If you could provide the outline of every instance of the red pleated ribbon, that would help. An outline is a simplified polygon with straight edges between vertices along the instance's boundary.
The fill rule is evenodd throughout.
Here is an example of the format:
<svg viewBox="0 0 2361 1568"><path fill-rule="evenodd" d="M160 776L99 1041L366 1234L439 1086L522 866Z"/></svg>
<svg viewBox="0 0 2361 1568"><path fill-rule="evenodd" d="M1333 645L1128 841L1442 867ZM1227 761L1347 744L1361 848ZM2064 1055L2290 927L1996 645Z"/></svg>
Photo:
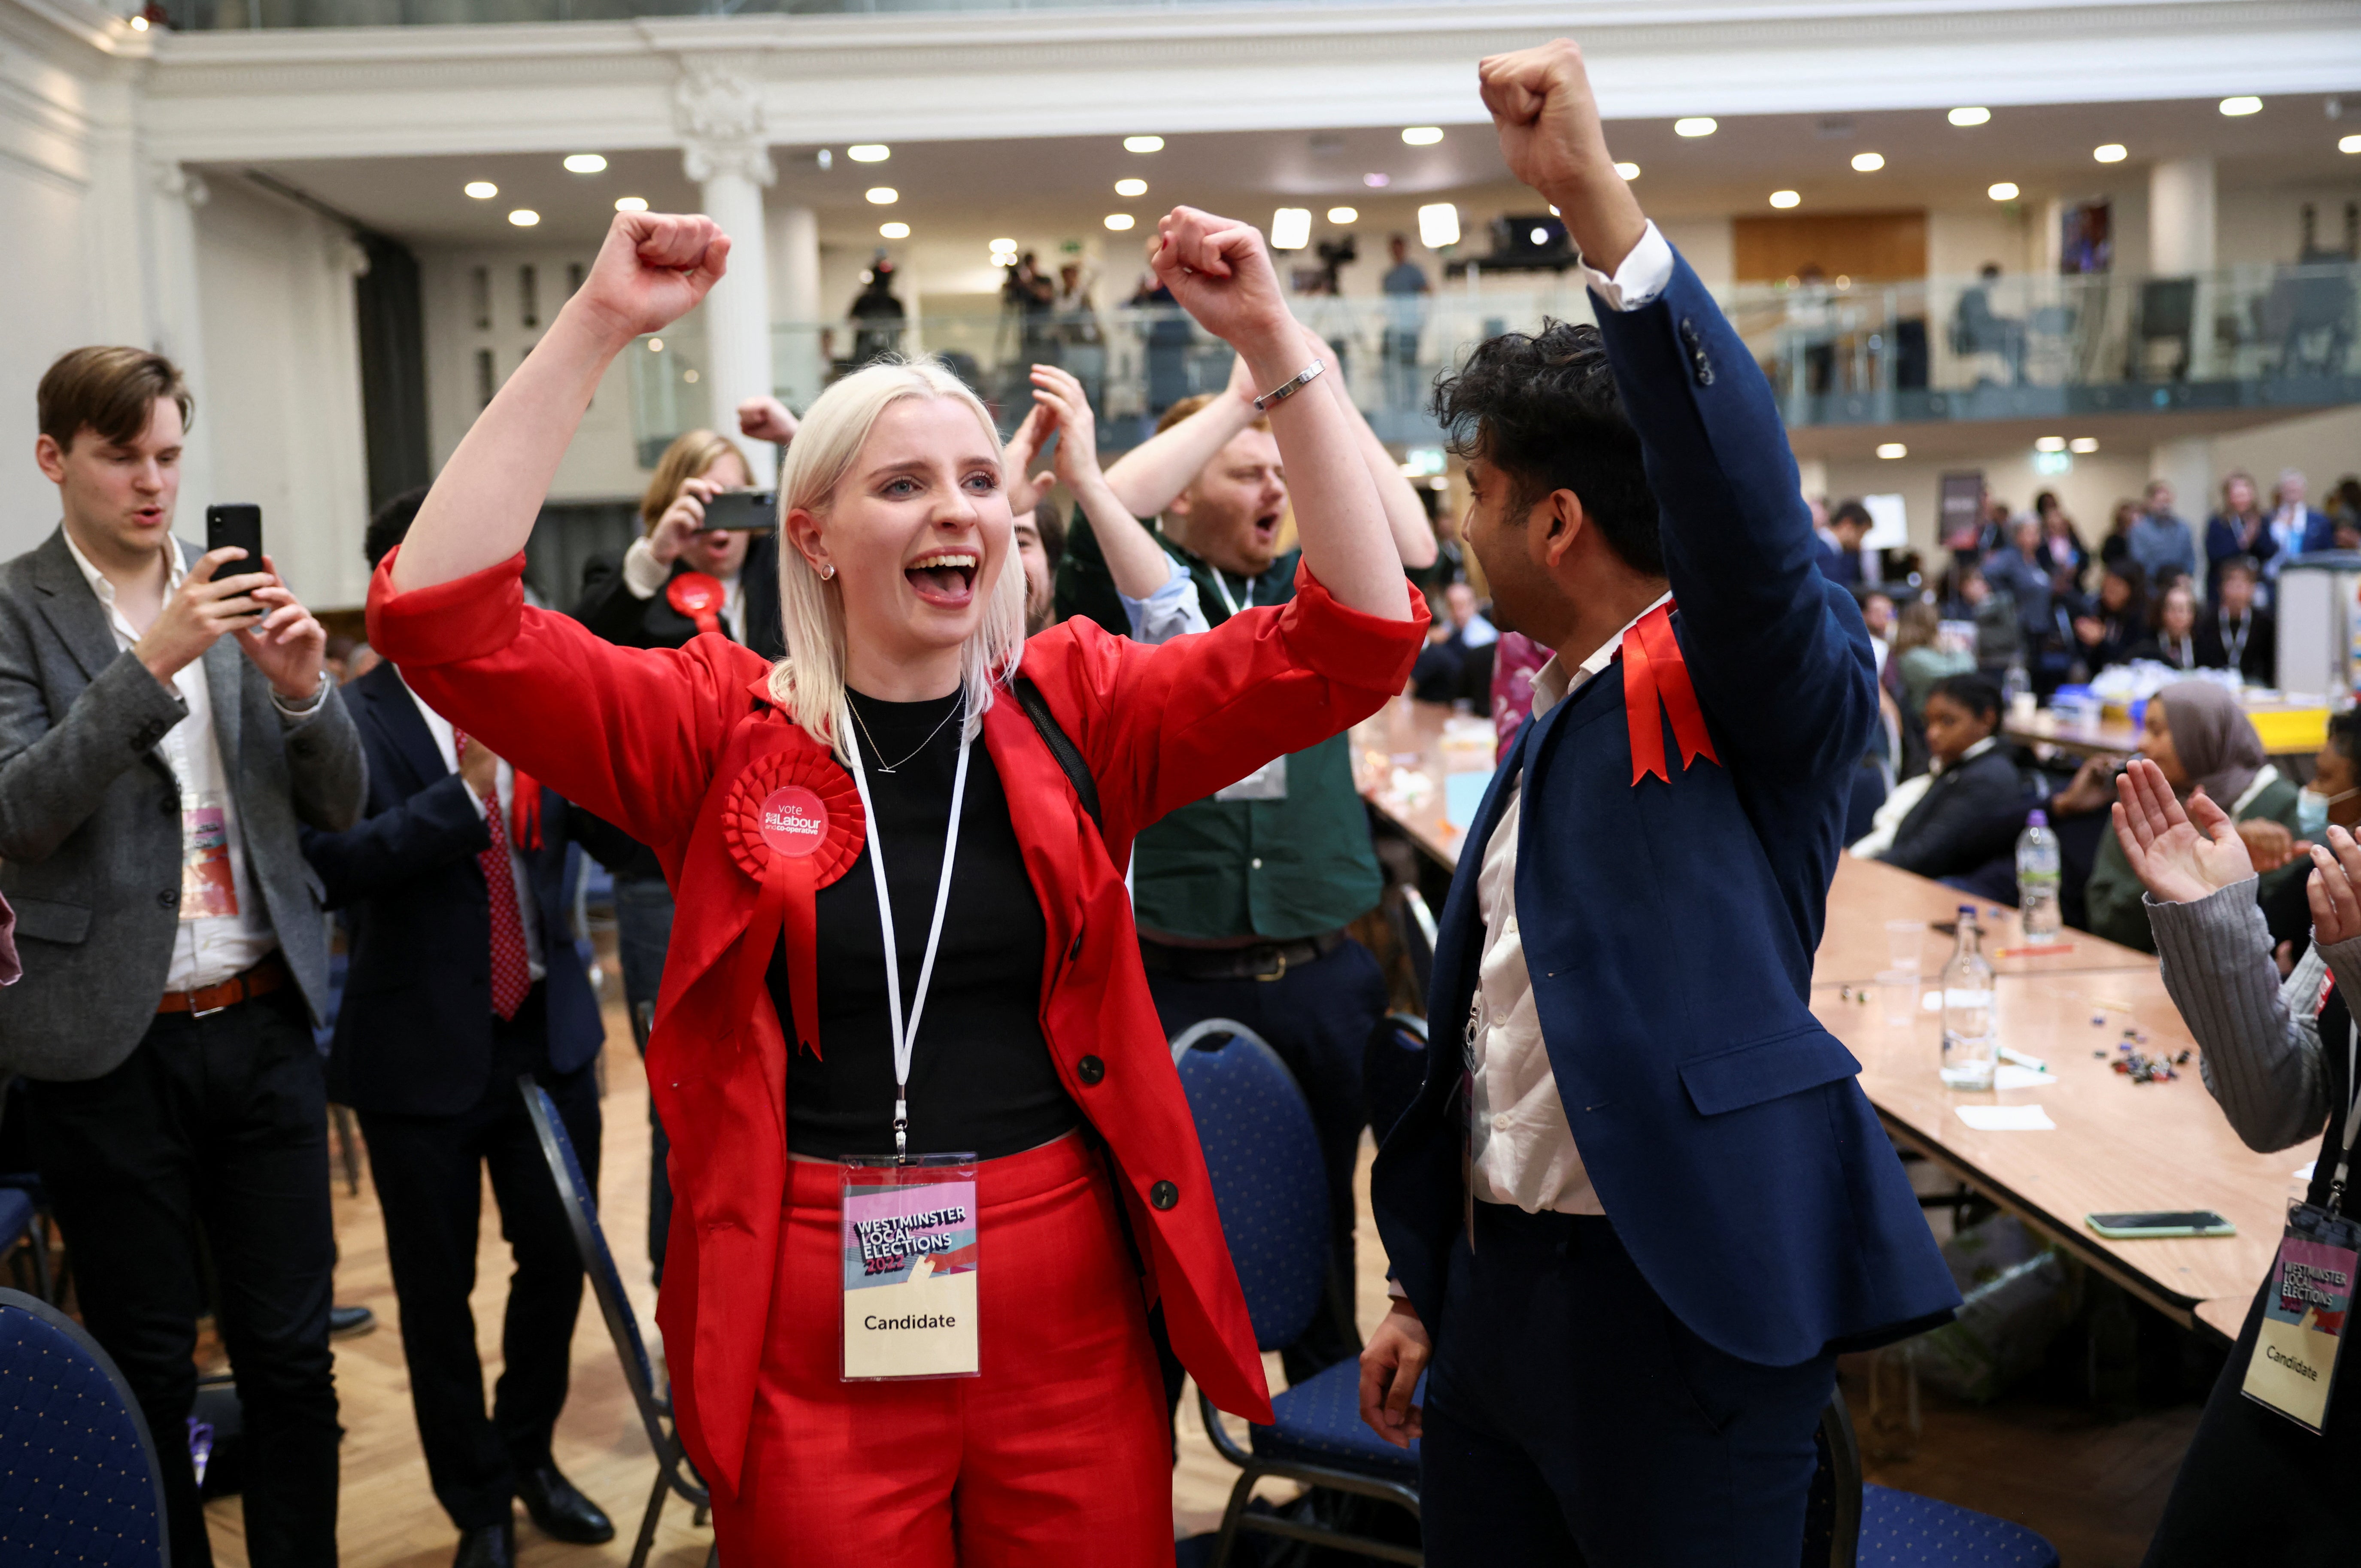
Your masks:
<svg viewBox="0 0 2361 1568"><path fill-rule="evenodd" d="M1689 674L1669 620L1674 606L1667 600L1642 617L1623 637L1624 686L1634 787L1650 773L1669 784L1659 710L1669 717L1685 768L1700 757L1719 764Z"/></svg>
<svg viewBox="0 0 2361 1568"><path fill-rule="evenodd" d="M701 634L721 630L719 613L725 600L725 590L718 579L706 573L691 571L677 574L669 580L665 588L665 599L675 610L694 622Z"/></svg>
<svg viewBox="0 0 2361 1568"><path fill-rule="evenodd" d="M735 861L760 887L754 916L741 942L732 975L732 993L741 1017L756 1004L774 946L785 936L792 1012L791 1028L796 1043L817 1058L821 1054L817 1017L816 894L853 865L865 840L865 820L856 786L840 765L814 747L771 753L752 761L732 785L723 813L723 836Z"/></svg>

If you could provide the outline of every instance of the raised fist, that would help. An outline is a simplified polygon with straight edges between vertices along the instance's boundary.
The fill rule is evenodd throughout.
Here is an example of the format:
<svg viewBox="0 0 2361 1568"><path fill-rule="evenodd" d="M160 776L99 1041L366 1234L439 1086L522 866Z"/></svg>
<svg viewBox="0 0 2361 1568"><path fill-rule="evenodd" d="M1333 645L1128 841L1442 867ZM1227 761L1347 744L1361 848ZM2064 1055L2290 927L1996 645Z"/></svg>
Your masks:
<svg viewBox="0 0 2361 1568"><path fill-rule="evenodd" d="M699 215L618 213L588 275L567 306L591 313L611 335L625 341L666 327L697 305L724 272L730 242L709 218Z"/></svg>
<svg viewBox="0 0 2361 1568"><path fill-rule="evenodd" d="M1159 240L1150 260L1158 278L1199 323L1246 355L1259 347L1281 346L1290 354L1296 330L1262 235L1250 225L1181 205L1159 221Z"/></svg>
<svg viewBox="0 0 2361 1568"><path fill-rule="evenodd" d="M1478 66L1481 98L1495 122L1503 156L1517 180L1545 193L1613 176L1597 105L1578 45L1561 38L1535 48L1486 58Z"/></svg>

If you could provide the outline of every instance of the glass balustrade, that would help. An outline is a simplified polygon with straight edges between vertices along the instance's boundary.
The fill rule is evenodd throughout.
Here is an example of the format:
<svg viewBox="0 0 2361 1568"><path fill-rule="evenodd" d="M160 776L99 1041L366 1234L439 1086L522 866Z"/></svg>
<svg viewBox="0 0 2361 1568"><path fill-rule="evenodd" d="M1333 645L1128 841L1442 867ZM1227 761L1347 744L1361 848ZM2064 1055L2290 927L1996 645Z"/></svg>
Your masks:
<svg viewBox="0 0 2361 1568"><path fill-rule="evenodd" d="M927 13L1055 13L1086 9L1172 9L1239 5L1242 0L162 0L169 26L181 31L332 27L613 21L642 17L757 15L836 16ZM1308 0L1312 4L1366 4L1366 0Z"/></svg>

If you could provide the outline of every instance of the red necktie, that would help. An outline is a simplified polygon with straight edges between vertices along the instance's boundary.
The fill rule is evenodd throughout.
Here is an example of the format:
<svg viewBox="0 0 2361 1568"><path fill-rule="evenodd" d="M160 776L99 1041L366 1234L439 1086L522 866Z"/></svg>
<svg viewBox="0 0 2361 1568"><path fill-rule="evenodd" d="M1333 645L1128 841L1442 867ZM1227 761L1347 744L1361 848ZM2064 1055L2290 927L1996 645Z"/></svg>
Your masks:
<svg viewBox="0 0 2361 1568"><path fill-rule="evenodd" d="M487 884L490 919L490 986L493 1013L503 1021L512 1019L529 992L532 979L510 852L511 838L494 788L484 795L485 816L491 843L478 857ZM467 735L454 729L454 755L464 756Z"/></svg>

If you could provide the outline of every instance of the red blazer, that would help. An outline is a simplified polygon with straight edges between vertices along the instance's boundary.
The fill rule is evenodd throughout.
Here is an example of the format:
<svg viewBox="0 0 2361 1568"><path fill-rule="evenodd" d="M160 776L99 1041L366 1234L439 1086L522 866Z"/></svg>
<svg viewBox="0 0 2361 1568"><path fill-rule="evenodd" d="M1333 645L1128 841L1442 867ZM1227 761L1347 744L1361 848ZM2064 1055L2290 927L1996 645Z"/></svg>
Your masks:
<svg viewBox="0 0 2361 1568"><path fill-rule="evenodd" d="M702 635L679 650L639 650L609 644L569 618L522 607L522 556L474 576L401 594L391 589L390 555L369 591L368 638L430 704L519 767L656 850L678 905L647 1058L652 1091L671 1140L675 1204L659 1310L683 1440L701 1475L736 1494L774 1288L838 1289L836 1279L777 1279L785 1170L784 1034L773 1006L733 999L734 952L754 916L758 887L726 848L720 816L731 784L750 763L796 747L826 754L768 696L768 663L726 638ZM1242 612L1212 632L1149 648L1075 620L1028 640L1021 661L1096 779L1106 829L1102 839L1046 745L1013 699L994 702L982 728L1048 929L1040 1022L1064 1087L1111 1148L1175 1351L1218 1406L1261 1422L1272 1419L1259 1356L1191 1117L1148 986L1121 872L1137 832L1164 814L1365 718L1402 688L1429 620L1422 596L1404 585L1411 619L1388 621L1341 606L1305 571L1291 603ZM1145 1197L1162 1179L1178 1186L1179 1202L1159 1211ZM1102 1058L1104 1076L1085 1083L1074 1066L1084 1054Z"/></svg>

